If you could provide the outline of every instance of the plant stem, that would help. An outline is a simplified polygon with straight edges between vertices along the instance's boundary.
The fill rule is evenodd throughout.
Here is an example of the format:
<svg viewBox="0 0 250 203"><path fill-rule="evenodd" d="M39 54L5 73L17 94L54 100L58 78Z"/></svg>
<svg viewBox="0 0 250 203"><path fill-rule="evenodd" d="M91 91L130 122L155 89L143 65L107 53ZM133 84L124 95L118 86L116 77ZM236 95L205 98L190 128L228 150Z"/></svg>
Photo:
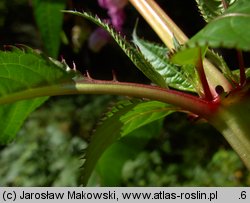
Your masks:
<svg viewBox="0 0 250 203"><path fill-rule="evenodd" d="M212 101L213 99L213 97L209 87L208 81L207 81L203 65L202 61L201 50L200 48L199 51L199 57L196 68L199 76L199 78L201 82L205 96L205 99L208 101Z"/></svg>
<svg viewBox="0 0 250 203"><path fill-rule="evenodd" d="M149 24L152 28L158 35L160 38L169 49L173 49L174 47L173 41L174 37L182 44L186 43L188 40L188 38L182 31L171 19L159 6L154 0L129 0L130 2ZM211 90L215 90L215 87L219 85L223 87L226 92L229 92L232 88L231 84L228 81L218 69L211 63L206 59L204 59L204 66L207 79Z"/></svg>
<svg viewBox="0 0 250 203"><path fill-rule="evenodd" d="M228 4L225 0L221 0L222 2L223 8L226 10L228 8Z"/></svg>
<svg viewBox="0 0 250 203"><path fill-rule="evenodd" d="M217 109L218 105L218 101L210 101L212 102L205 101L195 96L177 91L158 87L156 86L146 85L131 83L109 81L105 81L88 79L84 79L83 81L78 81L75 83L69 83L57 85L48 86L20 91L9 95L0 97L0 105L27 99L46 96L66 95L77 94L108 94L128 96L139 98L143 98L160 101L174 105L181 108L186 111L189 111L204 117L208 117Z"/></svg>
<svg viewBox="0 0 250 203"><path fill-rule="evenodd" d="M139 0L141 1L135 0L130 0L131 4L135 7L149 24L155 31L158 35L160 38L169 49L174 49L173 41L174 37L174 35L179 42L179 43L184 44L188 39L187 37L181 30L172 20L158 5L154 0Z"/></svg>
<svg viewBox="0 0 250 203"><path fill-rule="evenodd" d="M214 126L214 127L220 131L232 147L234 151L238 154L244 163L246 167L250 170L250 138L249 134L250 130L249 120L248 116L250 112L249 105L247 107L247 104L243 104L243 106L246 105L242 110L242 104L241 104L236 108L220 108L216 114L215 114L213 119L208 121ZM240 108L241 110L239 111Z"/></svg>
<svg viewBox="0 0 250 203"><path fill-rule="evenodd" d="M237 50L237 57L239 62L240 76L240 86L244 86L246 82L245 66L244 61L243 54L241 50Z"/></svg>

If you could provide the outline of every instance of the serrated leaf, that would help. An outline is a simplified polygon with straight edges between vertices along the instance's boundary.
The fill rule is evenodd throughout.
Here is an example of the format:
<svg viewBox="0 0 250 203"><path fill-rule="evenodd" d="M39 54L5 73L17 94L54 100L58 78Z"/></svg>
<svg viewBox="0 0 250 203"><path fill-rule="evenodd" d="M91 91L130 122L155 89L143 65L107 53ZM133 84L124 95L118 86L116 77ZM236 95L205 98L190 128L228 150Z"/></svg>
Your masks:
<svg viewBox="0 0 250 203"><path fill-rule="evenodd" d="M185 74L185 70L175 65L168 60L167 55L169 50L165 47L143 40L138 37L136 33L136 30L134 30L133 35L133 41L138 47L146 59L150 62L152 66L162 77L165 81L166 85L173 88L182 90L187 91L195 91L194 87L193 86L188 78L187 74Z"/></svg>
<svg viewBox="0 0 250 203"><path fill-rule="evenodd" d="M228 48L232 48L239 49L245 51L250 51L250 22L249 24L250 18L250 0L238 0L231 6L220 16L213 20L192 38L187 43L189 47L194 47L207 45L214 48L221 47Z"/></svg>
<svg viewBox="0 0 250 203"><path fill-rule="evenodd" d="M26 47L22 50L14 47L12 47L12 51L0 51L0 77L1 81L0 92L0 98L18 91L35 88L40 85L41 86L56 84L67 80L71 80L72 76L66 69L66 65L64 69L62 67L62 63L58 62L61 66L57 65L54 61Z"/></svg>
<svg viewBox="0 0 250 203"><path fill-rule="evenodd" d="M124 52L130 59L140 71L142 71L146 77L147 77L154 83L162 87L166 87L166 84L164 80L161 76L144 57L138 50L123 37L118 33L108 24L104 22L100 19L97 17L92 16L92 15L85 12L81 13L82 12L70 11L65 11L63 12L68 13L80 16L89 20L101 27L108 32L122 49Z"/></svg>
<svg viewBox="0 0 250 203"><path fill-rule="evenodd" d="M120 117L120 121L124 124L123 125L121 129L121 136L124 136L130 133L136 129L141 127L147 124L166 116L174 111L176 111L176 107L174 107L171 105L164 103L156 101L148 101L150 102L145 102L137 104L136 106L125 114Z"/></svg>
<svg viewBox="0 0 250 203"><path fill-rule="evenodd" d="M34 11L35 19L37 23L39 29L46 53L52 57L57 58L59 50L61 37L60 38L62 27L63 17L63 13L60 11L65 8L66 4L66 0L33 0Z"/></svg>
<svg viewBox="0 0 250 203"><path fill-rule="evenodd" d="M211 60L222 72L232 83L238 80L227 65L222 56L221 56L217 53L212 50L208 50L206 55L207 59Z"/></svg>
<svg viewBox="0 0 250 203"><path fill-rule="evenodd" d="M66 71L66 66L64 70L62 64L59 66L44 56L35 52L27 47L22 50L14 47L12 47L12 51L0 51L0 103L4 103L3 101L7 98L11 98L12 95L19 92L26 91L26 95L30 93L27 91L43 86L48 86L61 83L72 80L72 74ZM31 112L45 101L47 97L42 98L34 99L31 100L21 101L11 104L0 105L0 117L1 121L0 128L0 143L6 143L12 140L23 122Z"/></svg>
<svg viewBox="0 0 250 203"><path fill-rule="evenodd" d="M225 11L225 8L224 8L221 0L196 0L198 7L203 17L206 22L209 22L220 15ZM225 0L228 5L229 6L233 4L236 0Z"/></svg>
<svg viewBox="0 0 250 203"><path fill-rule="evenodd" d="M124 101L118 104L103 122L96 130L92 137L92 139L86 151L85 158L86 160L83 167L83 173L81 181L82 184L86 185L89 178L98 160L105 150L119 138L126 135L136 129L154 121L164 117L177 110L176 108L168 104L163 103L156 101L142 102L138 101L134 102Z"/></svg>

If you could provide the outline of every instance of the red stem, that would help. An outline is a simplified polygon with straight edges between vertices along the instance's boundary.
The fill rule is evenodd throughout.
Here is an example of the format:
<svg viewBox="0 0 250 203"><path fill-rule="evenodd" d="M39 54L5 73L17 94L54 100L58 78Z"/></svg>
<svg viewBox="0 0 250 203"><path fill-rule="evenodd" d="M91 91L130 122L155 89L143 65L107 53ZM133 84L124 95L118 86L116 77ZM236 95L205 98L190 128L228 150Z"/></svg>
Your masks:
<svg viewBox="0 0 250 203"><path fill-rule="evenodd" d="M228 4L225 0L222 0L222 4L224 9L226 10L227 9L229 5Z"/></svg>
<svg viewBox="0 0 250 203"><path fill-rule="evenodd" d="M207 101L211 101L213 100L213 96L210 90L210 89L205 73L202 60L201 51L199 48L199 58L197 62L197 68L196 66L198 73L199 77L202 85L205 96L205 98Z"/></svg>
<svg viewBox="0 0 250 203"><path fill-rule="evenodd" d="M246 82L245 65L244 62L243 54L241 50L237 50L237 56L239 64L240 72L240 81L239 86L244 86L244 85ZM226 10L227 9L229 5L228 4L225 0L222 0L223 8Z"/></svg>
<svg viewBox="0 0 250 203"><path fill-rule="evenodd" d="M241 50L238 50L237 52L237 56L239 64L240 74L240 84L239 84L240 86L244 86L246 82L245 66L244 61L243 54Z"/></svg>
<svg viewBox="0 0 250 203"><path fill-rule="evenodd" d="M5 104L22 100L45 96L57 96L61 95L84 94L107 94L128 96L132 97L141 98L146 98L151 100L155 100L171 104L185 111L189 111L208 119L219 107L220 101L216 100L209 101L187 93L177 91L150 85L146 85L140 84L130 83L114 81L106 81L96 80L88 77L83 79L82 79L63 84L52 85L28 89L19 91L6 96L0 97L0 104Z"/></svg>

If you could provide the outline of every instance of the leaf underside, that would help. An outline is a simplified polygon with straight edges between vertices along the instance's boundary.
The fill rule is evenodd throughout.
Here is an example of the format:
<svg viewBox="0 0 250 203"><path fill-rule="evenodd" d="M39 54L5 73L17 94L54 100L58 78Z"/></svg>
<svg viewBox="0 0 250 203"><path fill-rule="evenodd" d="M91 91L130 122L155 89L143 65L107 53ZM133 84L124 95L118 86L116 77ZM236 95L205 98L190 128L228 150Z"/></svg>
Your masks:
<svg viewBox="0 0 250 203"><path fill-rule="evenodd" d="M136 33L136 30L134 30L133 35L133 41L140 50L146 59L151 63L153 68L162 76L166 83L169 87L185 91L195 91L195 89L184 69L179 66L175 65L171 63L167 56L169 51L168 48L149 42L139 38Z"/></svg>
<svg viewBox="0 0 250 203"><path fill-rule="evenodd" d="M98 160L105 150L121 137L126 135L139 128L145 125L162 118L177 110L176 108L168 104L163 103L155 101L151 101L145 102L135 100L137 101L122 101L115 106L112 111L108 113L100 125L96 129L93 135L92 134L92 139L86 151L85 158L82 175L81 184L86 185L91 174Z"/></svg>
<svg viewBox="0 0 250 203"><path fill-rule="evenodd" d="M205 46L209 46L213 48L221 47L226 48L232 48L239 49L245 51L250 51L250 37L249 39L250 33L250 0L238 0L225 11L224 13L213 20L192 38L188 41L187 46L190 47Z"/></svg>

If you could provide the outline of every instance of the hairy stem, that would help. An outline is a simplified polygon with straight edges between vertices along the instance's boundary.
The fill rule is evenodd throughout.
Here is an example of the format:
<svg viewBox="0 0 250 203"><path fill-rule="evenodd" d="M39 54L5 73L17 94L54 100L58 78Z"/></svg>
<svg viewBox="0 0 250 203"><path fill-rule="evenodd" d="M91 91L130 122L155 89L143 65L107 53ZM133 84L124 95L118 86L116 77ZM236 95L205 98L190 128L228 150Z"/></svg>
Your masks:
<svg viewBox="0 0 250 203"><path fill-rule="evenodd" d="M183 109L184 110L189 111L204 117L208 117L216 110L218 105L218 101L210 101L212 102L205 101L195 96L177 91L158 87L156 86L146 85L131 83L109 81L105 81L89 79L84 79L83 81L79 81L65 84L55 85L25 90L1 97L0 100L0 104L4 104L26 99L30 99L38 97L47 96L65 95L76 94L108 94L128 96L139 98L143 98L147 99L156 100L163 102L172 104Z"/></svg>
<svg viewBox="0 0 250 203"><path fill-rule="evenodd" d="M129 0L130 2L144 18L149 24L168 48L173 49L174 47L173 40L174 36L182 45L188 41L188 38L182 31L171 19L159 6L154 0ZM228 81L218 69L211 63L206 59L204 59L204 66L206 74L207 79L212 90L216 88L215 87L219 85L223 87L226 92L229 92L232 88L231 84Z"/></svg>

